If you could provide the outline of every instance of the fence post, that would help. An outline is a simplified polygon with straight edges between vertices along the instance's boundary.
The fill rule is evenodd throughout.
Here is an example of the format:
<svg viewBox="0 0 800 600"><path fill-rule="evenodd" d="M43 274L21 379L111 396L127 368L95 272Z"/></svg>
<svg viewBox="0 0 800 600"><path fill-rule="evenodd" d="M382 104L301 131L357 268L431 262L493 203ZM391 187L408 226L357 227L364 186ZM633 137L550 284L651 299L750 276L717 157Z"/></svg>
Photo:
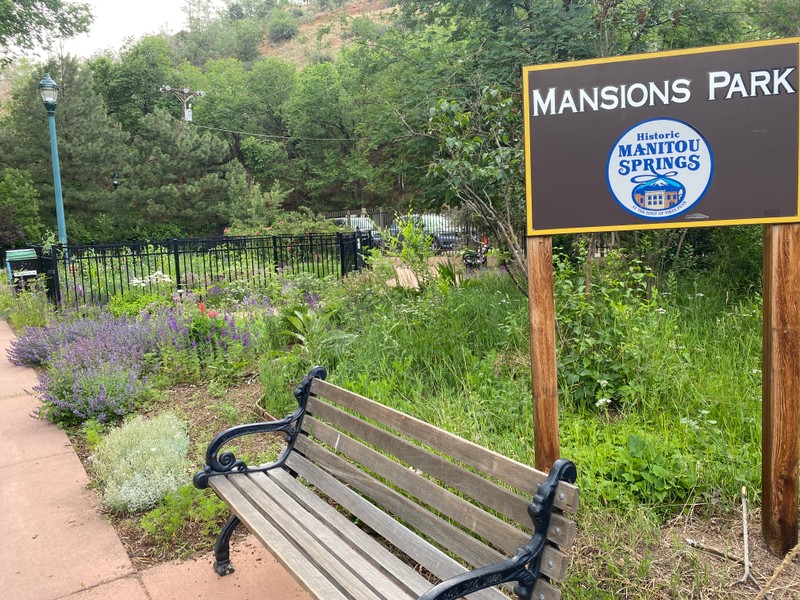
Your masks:
<svg viewBox="0 0 800 600"><path fill-rule="evenodd" d="M180 293L182 292L183 288L181 281L180 257L178 249L178 239L169 240L168 244L173 253L175 269L176 291Z"/></svg>
<svg viewBox="0 0 800 600"><path fill-rule="evenodd" d="M337 232L337 240L339 248L340 259L341 265L341 277L344 278L347 272L346 267L346 262L344 244L343 236L341 232Z"/></svg>
<svg viewBox="0 0 800 600"><path fill-rule="evenodd" d="M364 260L363 249L363 241L361 232L357 230L355 244L355 269L360 271L363 267ZM368 247L372 248L372 231L368 231L366 234Z"/></svg>
<svg viewBox="0 0 800 600"><path fill-rule="evenodd" d="M57 270L57 265L52 261L52 257L45 257L42 245L34 245L33 247L36 253L37 261L37 273L45 275L45 283L48 300L56 306L58 305L57 291L54 287L53 282L53 272ZM3 265L6 263L3 260Z"/></svg>
<svg viewBox="0 0 800 600"><path fill-rule="evenodd" d="M274 235L271 236L273 249L274 269L276 273L279 271L279 261L278 250L277 237Z"/></svg>
<svg viewBox="0 0 800 600"><path fill-rule="evenodd" d="M59 267L56 246L52 245L50 248L50 257L47 261L43 255L41 247L37 247L37 255L39 255L40 265L49 262L49 267L45 269L47 274L46 277L47 295L51 302L58 308L62 301L59 274Z"/></svg>

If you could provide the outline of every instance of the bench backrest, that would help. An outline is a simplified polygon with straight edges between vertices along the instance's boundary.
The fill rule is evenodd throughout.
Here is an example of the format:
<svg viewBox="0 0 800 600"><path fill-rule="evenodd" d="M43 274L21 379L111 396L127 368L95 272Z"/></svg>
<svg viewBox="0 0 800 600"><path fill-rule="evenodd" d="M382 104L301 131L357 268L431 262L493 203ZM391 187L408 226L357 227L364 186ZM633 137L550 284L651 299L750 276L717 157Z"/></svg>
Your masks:
<svg viewBox="0 0 800 600"><path fill-rule="evenodd" d="M546 474L456 436L434 426L319 379L313 380L301 432L287 466L439 579L448 579L463 570L458 560L474 569L509 557L530 541L532 523L527 507ZM578 502L578 489L562 481L557 488L547 536L549 541L541 562L541 573L552 581L563 581L570 559L561 549L571 548L577 527L564 513L575 514ZM544 580L536 589L536 598L558 598L561 594ZM420 547L419 538L386 515L384 510L431 543Z"/></svg>

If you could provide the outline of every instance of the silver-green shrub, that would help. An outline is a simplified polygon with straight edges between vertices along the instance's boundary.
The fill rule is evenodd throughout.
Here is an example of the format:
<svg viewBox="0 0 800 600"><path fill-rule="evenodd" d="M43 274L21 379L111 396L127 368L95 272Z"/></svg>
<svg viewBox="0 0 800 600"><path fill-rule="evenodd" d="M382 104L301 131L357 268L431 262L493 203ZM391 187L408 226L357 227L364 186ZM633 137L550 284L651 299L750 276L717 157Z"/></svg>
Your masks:
<svg viewBox="0 0 800 600"><path fill-rule="evenodd" d="M167 493L176 490L187 481L189 439L186 426L177 416L171 413L164 413L150 419L137 416L122 426L109 432L98 445L93 456L94 468L102 490L103 502L109 509L120 512L135 512L156 506Z"/></svg>

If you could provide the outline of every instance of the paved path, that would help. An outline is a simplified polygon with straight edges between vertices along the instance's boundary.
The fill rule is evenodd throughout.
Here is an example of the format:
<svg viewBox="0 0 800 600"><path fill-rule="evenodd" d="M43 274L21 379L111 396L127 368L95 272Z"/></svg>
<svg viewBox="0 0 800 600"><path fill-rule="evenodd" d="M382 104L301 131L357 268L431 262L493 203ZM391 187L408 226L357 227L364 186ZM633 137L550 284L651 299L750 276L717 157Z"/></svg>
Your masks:
<svg viewBox="0 0 800 600"><path fill-rule="evenodd" d="M54 425L31 416L39 404L31 392L37 381L34 370L10 365L5 354L15 336L5 321L0 320L0 498L0 531L4 535L0 549L0 597L16 600L173 600L193 598L243 600L255 599L284 600L308 600L308 596L291 577L257 541L249 537L232 545L232 561L237 568L235 574L218 578L211 567L213 559L210 553L191 560L170 562L142 571L135 570L113 527L99 510L96 493L87 487L89 480L65 433Z"/></svg>

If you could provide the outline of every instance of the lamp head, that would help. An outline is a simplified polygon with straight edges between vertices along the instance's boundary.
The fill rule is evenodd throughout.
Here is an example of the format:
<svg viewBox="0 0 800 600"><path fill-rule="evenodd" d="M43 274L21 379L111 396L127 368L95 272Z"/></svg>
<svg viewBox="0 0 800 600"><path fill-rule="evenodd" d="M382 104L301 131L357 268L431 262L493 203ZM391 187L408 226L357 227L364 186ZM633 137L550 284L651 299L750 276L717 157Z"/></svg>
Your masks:
<svg viewBox="0 0 800 600"><path fill-rule="evenodd" d="M43 103L48 113L54 113L57 103L59 87L54 80L50 76L48 72L38 86Z"/></svg>

